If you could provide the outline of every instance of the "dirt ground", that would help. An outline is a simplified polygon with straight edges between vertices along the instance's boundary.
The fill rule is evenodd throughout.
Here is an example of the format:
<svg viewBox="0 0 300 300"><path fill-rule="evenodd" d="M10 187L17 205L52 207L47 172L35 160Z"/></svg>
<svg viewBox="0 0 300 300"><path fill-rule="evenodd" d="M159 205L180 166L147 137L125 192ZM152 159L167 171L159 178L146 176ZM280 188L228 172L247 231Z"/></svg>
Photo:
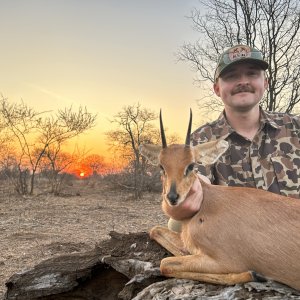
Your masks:
<svg viewBox="0 0 300 300"><path fill-rule="evenodd" d="M85 251L93 249L98 242L109 238L108 232L113 231L124 233L147 231L153 226L159 224L166 224L167 219L161 210L160 203L161 199L159 194L146 194L142 200L133 200L130 193L112 190L110 185L100 179L96 181L90 181L78 180L69 187L64 197L56 197L50 194L42 194L24 198L13 193L11 188L6 183L0 182L0 284L0 298L2 300L6 289L5 283L11 275L28 269L45 259L59 255Z"/></svg>

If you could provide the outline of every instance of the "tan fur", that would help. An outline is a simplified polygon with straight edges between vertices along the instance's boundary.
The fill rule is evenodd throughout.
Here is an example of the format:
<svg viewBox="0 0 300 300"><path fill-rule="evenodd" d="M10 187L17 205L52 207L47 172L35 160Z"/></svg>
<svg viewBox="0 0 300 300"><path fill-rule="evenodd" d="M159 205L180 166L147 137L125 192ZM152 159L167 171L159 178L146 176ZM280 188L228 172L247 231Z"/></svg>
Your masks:
<svg viewBox="0 0 300 300"><path fill-rule="evenodd" d="M249 281L254 279L249 271L254 271L272 279L288 285L293 288L300 290L300 200L274 194L266 191L249 188L214 186L201 181L203 192L201 206L199 212L190 219L183 221L181 235L159 226L152 229L149 235L176 256L164 259L161 263L161 271L165 276L200 280L213 283L230 284ZM184 201L189 190L197 176L192 172L184 176L185 169L190 163L201 160L207 163L213 163L221 152L226 150L226 141L217 141L209 144L200 145L196 147L186 147L182 145L172 145L161 150L158 156L158 161L163 167L165 171L163 178L164 191L163 196L163 209L171 217L174 209ZM169 203L167 195L173 181L175 182L179 196L178 203L174 206ZM184 255L187 251L191 255Z"/></svg>

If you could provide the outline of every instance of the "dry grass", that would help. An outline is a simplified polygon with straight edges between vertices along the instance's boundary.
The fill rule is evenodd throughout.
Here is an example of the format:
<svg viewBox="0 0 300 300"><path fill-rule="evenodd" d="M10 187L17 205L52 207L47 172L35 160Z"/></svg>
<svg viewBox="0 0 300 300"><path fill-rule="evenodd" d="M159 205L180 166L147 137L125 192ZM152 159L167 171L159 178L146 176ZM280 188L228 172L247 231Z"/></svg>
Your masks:
<svg viewBox="0 0 300 300"><path fill-rule="evenodd" d="M147 231L156 224L165 224L167 219L163 214L160 207L160 194L146 194L143 200L136 201L131 199L130 195L126 192L114 191L106 184L100 180L96 182L77 181L71 186L67 192L74 196L58 197L48 194L44 194L25 198L15 195L6 183L0 182L0 272L0 299L2 299L5 292L5 283L12 274L26 270L43 260L57 255L88 250L94 247L99 241L108 238L108 233L113 230L123 233Z"/></svg>

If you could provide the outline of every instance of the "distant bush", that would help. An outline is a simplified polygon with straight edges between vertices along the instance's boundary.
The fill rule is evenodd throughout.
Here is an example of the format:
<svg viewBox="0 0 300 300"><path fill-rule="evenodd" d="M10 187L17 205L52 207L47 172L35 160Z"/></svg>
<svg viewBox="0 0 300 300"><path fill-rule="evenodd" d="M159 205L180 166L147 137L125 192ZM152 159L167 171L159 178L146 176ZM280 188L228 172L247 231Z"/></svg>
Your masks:
<svg viewBox="0 0 300 300"><path fill-rule="evenodd" d="M110 174L105 175L102 180L107 183L108 186L113 189L122 190L133 191L135 187L134 186L134 173L130 171L127 169L120 173ZM151 172L142 175L143 189L144 192L149 192L160 193L162 190L162 186L160 178L160 173L158 170Z"/></svg>

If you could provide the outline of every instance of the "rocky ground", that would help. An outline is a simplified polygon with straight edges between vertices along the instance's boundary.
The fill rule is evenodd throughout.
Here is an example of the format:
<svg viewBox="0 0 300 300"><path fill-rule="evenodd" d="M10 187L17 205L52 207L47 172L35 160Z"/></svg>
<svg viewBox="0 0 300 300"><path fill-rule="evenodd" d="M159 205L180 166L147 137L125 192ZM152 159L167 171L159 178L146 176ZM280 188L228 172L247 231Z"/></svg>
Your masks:
<svg viewBox="0 0 300 300"><path fill-rule="evenodd" d="M23 197L16 195L8 184L3 182L0 183L0 281L0 299L2 299L6 289L5 282L15 273L22 272L31 268L45 259L65 254L88 251L94 248L99 242L109 238L109 231L124 233L147 231L156 224L165 224L167 219L163 214L160 207L160 194L146 194L143 200L133 200L131 193L112 190L107 183L101 181L93 182L78 180L68 187L63 196L58 197L44 193L30 197Z"/></svg>

